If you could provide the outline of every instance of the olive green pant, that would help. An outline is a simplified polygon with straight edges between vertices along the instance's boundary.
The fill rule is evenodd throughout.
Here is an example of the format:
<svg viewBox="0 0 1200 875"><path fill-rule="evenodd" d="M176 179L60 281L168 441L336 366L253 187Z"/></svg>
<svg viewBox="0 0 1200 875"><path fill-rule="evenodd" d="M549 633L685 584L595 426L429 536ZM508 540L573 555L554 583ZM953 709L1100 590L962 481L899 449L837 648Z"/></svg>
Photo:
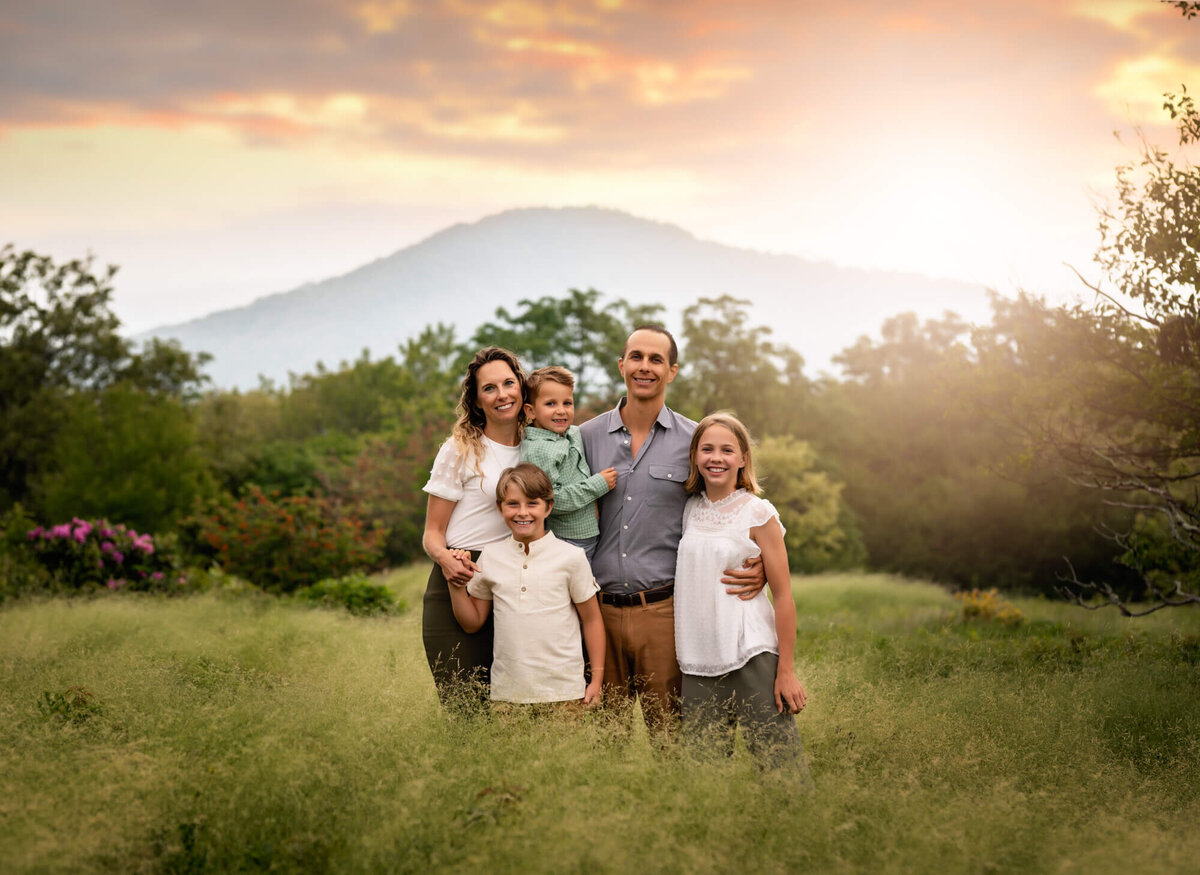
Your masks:
<svg viewBox="0 0 1200 875"><path fill-rule="evenodd" d="M740 725L747 748L756 758L776 766L804 759L794 717L791 713L777 711L774 698L774 686L779 660L777 655L767 652L755 656L740 668L718 677L705 677L683 673L682 684L682 731L685 744L732 755L736 728Z"/></svg>
<svg viewBox="0 0 1200 875"><path fill-rule="evenodd" d="M454 615L447 582L439 565L434 563L423 599L422 634L425 651L440 701L447 710L458 712L471 712L486 708L490 691L490 669L493 658L494 623L491 613L481 629L474 633L465 633ZM473 551L472 558L477 559L479 554Z"/></svg>

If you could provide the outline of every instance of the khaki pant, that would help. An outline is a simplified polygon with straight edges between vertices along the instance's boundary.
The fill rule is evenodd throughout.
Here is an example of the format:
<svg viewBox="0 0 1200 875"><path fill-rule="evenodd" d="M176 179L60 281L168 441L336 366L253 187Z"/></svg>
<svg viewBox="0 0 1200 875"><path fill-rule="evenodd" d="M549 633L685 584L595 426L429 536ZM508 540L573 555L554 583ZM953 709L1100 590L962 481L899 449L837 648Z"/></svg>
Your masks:
<svg viewBox="0 0 1200 875"><path fill-rule="evenodd" d="M682 676L676 659L674 631L674 602L672 597L651 604L623 607L601 604L606 640L604 687L605 705L618 707L631 704L640 694L644 719L651 730L672 729L678 721Z"/></svg>

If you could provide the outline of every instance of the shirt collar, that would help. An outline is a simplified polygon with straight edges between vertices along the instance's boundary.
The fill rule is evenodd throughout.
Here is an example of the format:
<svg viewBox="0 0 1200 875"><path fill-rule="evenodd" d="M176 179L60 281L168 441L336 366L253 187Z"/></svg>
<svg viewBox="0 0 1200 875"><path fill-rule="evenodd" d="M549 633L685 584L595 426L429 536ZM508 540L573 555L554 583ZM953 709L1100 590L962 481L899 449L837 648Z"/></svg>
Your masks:
<svg viewBox="0 0 1200 875"><path fill-rule="evenodd" d="M606 414L608 418L606 429L609 433L618 431L624 427L624 423L621 417L620 411L627 401L627 396L623 396L613 409ZM657 424L669 430L673 425L672 413L664 402L655 420Z"/></svg>
<svg viewBox="0 0 1200 875"><path fill-rule="evenodd" d="M533 556L546 549L549 544L556 538L552 531L547 530L545 536L529 543L529 556ZM524 544L518 541L510 535L509 543L523 555L525 555Z"/></svg>

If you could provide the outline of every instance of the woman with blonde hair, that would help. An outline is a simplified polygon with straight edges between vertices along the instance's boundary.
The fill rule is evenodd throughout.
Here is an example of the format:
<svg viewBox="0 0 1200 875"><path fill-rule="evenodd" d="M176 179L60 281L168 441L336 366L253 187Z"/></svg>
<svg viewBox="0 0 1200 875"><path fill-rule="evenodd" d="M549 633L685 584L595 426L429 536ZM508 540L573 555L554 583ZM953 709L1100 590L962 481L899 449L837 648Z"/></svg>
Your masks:
<svg viewBox="0 0 1200 875"><path fill-rule="evenodd" d="M519 445L525 421L525 375L515 354L498 346L479 349L467 368L458 405L458 417L451 434L439 450L424 491L429 494L422 548L434 563L423 600L422 632L425 651L440 699L445 707L457 708L486 703L493 650L493 628L491 618L475 633L465 633L455 619L448 586L465 586L473 575L472 565L484 545L510 536L496 505L496 487L501 472L519 463ZM458 551L469 551L471 561Z"/></svg>

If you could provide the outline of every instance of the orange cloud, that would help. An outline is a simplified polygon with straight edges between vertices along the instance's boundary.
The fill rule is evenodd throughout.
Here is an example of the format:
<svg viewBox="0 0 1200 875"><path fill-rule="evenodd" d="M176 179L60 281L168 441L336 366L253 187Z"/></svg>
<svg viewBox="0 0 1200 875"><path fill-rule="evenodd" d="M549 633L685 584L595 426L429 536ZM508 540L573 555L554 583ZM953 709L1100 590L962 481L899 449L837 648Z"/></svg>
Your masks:
<svg viewBox="0 0 1200 875"><path fill-rule="evenodd" d="M368 0L357 5L353 10L354 16L360 20L368 33L389 33L396 29L398 23L412 14L412 8L408 0Z"/></svg>

